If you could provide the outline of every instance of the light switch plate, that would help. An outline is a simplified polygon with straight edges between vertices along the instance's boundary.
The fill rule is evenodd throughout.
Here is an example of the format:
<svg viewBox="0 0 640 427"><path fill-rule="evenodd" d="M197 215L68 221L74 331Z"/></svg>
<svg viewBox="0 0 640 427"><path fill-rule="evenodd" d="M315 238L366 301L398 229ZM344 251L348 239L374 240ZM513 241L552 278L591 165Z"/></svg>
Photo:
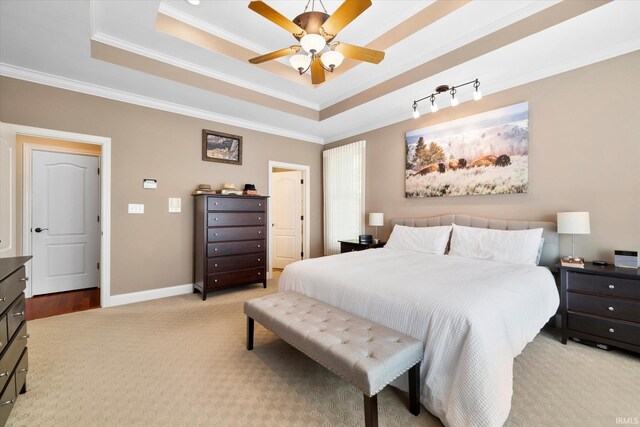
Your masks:
<svg viewBox="0 0 640 427"><path fill-rule="evenodd" d="M128 204L128 213L131 214L144 214L144 204Z"/></svg>
<svg viewBox="0 0 640 427"><path fill-rule="evenodd" d="M168 200L169 212L172 213L180 213L181 211L181 198L169 198Z"/></svg>

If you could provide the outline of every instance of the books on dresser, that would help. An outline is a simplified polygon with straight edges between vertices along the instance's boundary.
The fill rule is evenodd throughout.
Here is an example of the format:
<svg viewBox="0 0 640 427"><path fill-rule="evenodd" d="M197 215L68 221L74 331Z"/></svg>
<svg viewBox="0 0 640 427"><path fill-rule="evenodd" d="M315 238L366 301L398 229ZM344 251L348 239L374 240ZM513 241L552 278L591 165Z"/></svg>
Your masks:
<svg viewBox="0 0 640 427"><path fill-rule="evenodd" d="M584 262L582 259L576 258L570 258L566 259L562 259L561 262L561 266L565 267L580 268L584 268Z"/></svg>

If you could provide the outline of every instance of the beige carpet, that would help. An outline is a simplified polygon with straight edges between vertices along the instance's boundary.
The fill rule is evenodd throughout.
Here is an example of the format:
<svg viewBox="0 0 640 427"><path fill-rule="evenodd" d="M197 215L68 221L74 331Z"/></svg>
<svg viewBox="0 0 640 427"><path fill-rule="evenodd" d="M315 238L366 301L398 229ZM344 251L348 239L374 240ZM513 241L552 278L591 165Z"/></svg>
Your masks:
<svg viewBox="0 0 640 427"><path fill-rule="evenodd" d="M284 343L260 326L256 327L255 350L245 351L245 317L242 312L242 301L276 290L275 282L271 281L267 290L254 286L213 294L203 303L197 295L186 295L107 309L100 309L30 321L28 393L19 397L7 425L23 426L182 425L232 426L266 425L281 426L362 426L362 397L359 391ZM617 351L607 352L573 343L563 346L550 332L542 332L516 360L514 371L514 398L508 426L578 426L615 425L616 417L640 417L640 357ZM405 394L388 387L379 396L379 424L390 426L440 426L439 421L424 410L418 418L407 411Z"/></svg>

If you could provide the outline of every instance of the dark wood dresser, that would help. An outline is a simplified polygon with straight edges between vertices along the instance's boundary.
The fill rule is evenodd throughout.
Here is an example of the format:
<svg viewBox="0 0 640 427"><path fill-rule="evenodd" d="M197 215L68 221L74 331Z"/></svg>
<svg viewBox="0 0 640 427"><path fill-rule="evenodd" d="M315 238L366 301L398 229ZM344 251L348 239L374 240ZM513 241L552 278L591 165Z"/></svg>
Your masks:
<svg viewBox="0 0 640 427"><path fill-rule="evenodd" d="M24 313L25 302L24 291L27 279L24 265L32 256L22 256L23 257L0 258L0 322L0 391L0 427L5 425L18 395L26 392L26 377L28 369L27 328Z"/></svg>
<svg viewBox="0 0 640 427"><path fill-rule="evenodd" d="M195 241L194 264L194 292L200 291L204 301L208 292L220 289L256 283L262 283L265 288L267 283L266 273L267 241L267 196L197 195L195 199Z"/></svg>
<svg viewBox="0 0 640 427"><path fill-rule="evenodd" d="M636 269L617 268L613 266L600 267L587 263L584 269L561 267L561 298L562 342L566 344L568 337L591 341L605 348L609 345L633 351L640 352L640 271Z"/></svg>

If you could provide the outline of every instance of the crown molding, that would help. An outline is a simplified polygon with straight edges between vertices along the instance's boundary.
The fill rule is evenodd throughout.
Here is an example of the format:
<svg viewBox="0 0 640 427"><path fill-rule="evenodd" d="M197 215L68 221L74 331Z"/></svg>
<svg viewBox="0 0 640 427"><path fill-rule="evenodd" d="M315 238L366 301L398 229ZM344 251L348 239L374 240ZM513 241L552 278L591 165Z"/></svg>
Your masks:
<svg viewBox="0 0 640 427"><path fill-rule="evenodd" d="M95 96L178 114L245 128L257 131L319 144L325 143L324 138L313 135L267 125L251 121L165 101L84 82L57 76L4 63L0 63L0 75L17 79L50 86Z"/></svg>
<svg viewBox="0 0 640 427"><path fill-rule="evenodd" d="M278 91L276 91L260 85L203 67L141 46L120 39L103 33L98 32L91 37L92 40L120 49L165 63L180 68L231 84L286 101L308 108L319 111L319 104L315 103Z"/></svg>
<svg viewBox="0 0 640 427"><path fill-rule="evenodd" d="M173 18L191 26L221 38L240 46L253 51L259 54L264 54L270 52L271 50L264 46L253 42L247 39L225 30L209 22L204 21L180 10L162 1L157 12Z"/></svg>
<svg viewBox="0 0 640 427"><path fill-rule="evenodd" d="M635 51L640 49L640 38L633 38L582 56L565 57L563 60L552 63L543 68L533 70L526 74L521 74L509 80L503 80L497 83L488 85L483 84L483 97L539 80L584 67ZM373 124L368 124L325 138L325 144L332 143L401 122L413 118L409 107L411 99L407 98L407 109L405 113L390 115L378 120ZM422 116L435 113L425 111ZM443 105L440 110L452 107ZM462 104L471 100L464 100Z"/></svg>
<svg viewBox="0 0 640 427"><path fill-rule="evenodd" d="M553 0L551 1L539 1L528 5L491 23L469 33L465 34L450 42L429 51L421 55L409 56L407 61L383 73L376 73L373 79L366 81L359 85L352 86L349 91L340 92L340 95L320 104L319 107L321 110L329 107L350 97L367 90L374 86L392 78L408 70L412 69L469 43L501 29L554 5L560 2L560 0ZM459 10L452 13L459 12Z"/></svg>

